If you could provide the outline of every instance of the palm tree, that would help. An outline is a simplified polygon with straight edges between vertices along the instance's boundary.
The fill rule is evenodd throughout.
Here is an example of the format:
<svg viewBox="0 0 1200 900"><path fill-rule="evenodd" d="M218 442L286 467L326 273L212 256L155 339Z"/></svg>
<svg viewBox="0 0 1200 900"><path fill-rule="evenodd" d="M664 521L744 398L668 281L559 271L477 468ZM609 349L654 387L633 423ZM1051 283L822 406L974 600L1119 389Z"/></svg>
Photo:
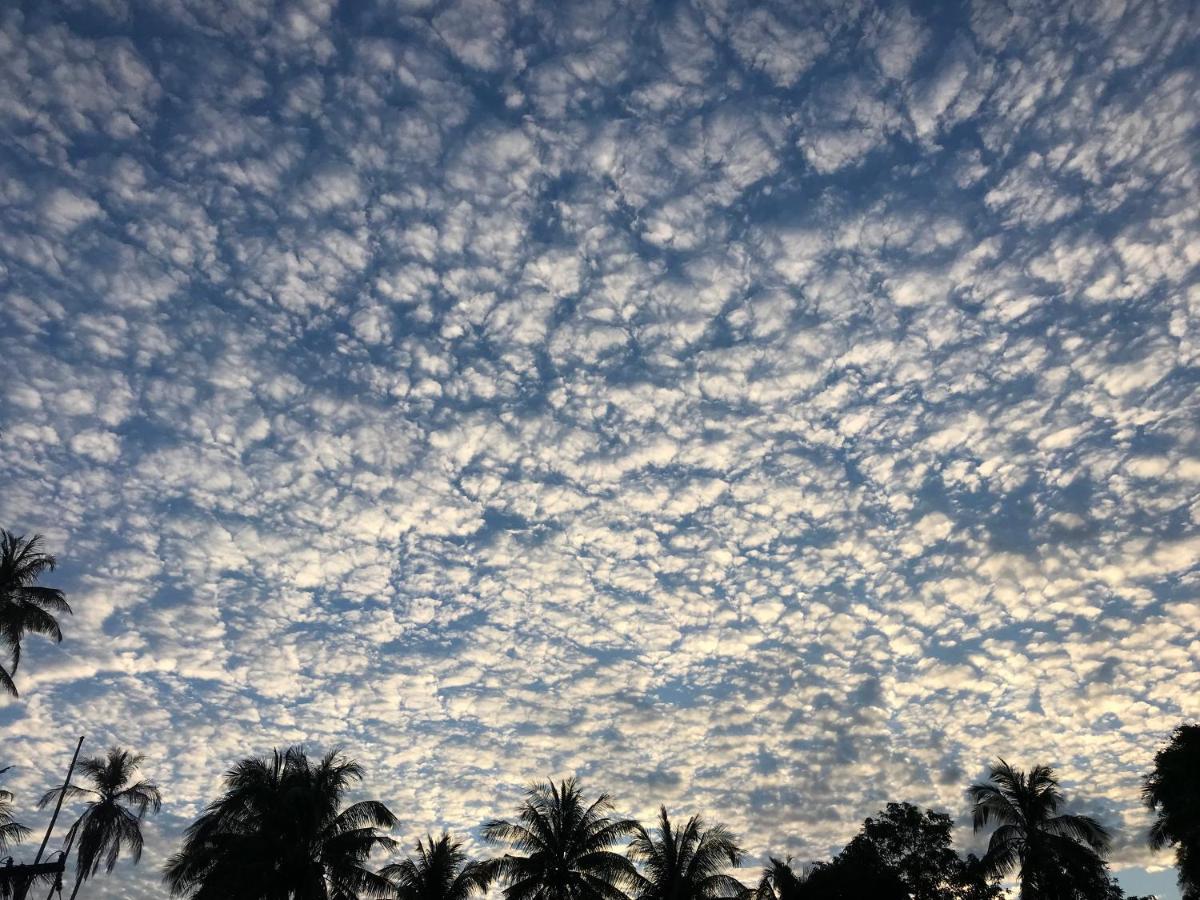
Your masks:
<svg viewBox="0 0 1200 900"><path fill-rule="evenodd" d="M987 783L972 785L967 792L973 803L973 827L977 834L995 820L998 826L993 832L982 864L989 877L1001 877L1019 866L1020 900L1056 900L1095 895L1081 892L1108 883L1102 854L1107 852L1110 842L1109 834L1098 822L1087 816L1058 813L1063 798L1052 770L1045 766L1036 766L1027 773L1014 769L1001 758L991 769Z"/></svg>
<svg viewBox="0 0 1200 900"><path fill-rule="evenodd" d="M293 747L282 753L276 749L270 758L248 758L240 761L224 776L225 790L186 831L183 849L168 860L163 877L173 895L203 900L353 900L358 898L395 896L395 886L366 867L375 849L392 850L396 843L379 830L393 828L397 818L380 801L366 800L342 808L342 800L352 783L362 780L363 768L334 749L314 765L301 747Z"/></svg>
<svg viewBox="0 0 1200 900"><path fill-rule="evenodd" d="M515 822L494 820L484 825L484 836L490 843L505 845L526 855L507 854L489 863L489 871L506 883L504 895L507 900L629 900L622 887L637 885L637 872L626 858L611 848L637 828L636 821L611 817L612 805L608 794L602 794L588 806L584 803L576 779L569 778L556 785L552 782L535 784L530 787Z"/></svg>
<svg viewBox="0 0 1200 900"><path fill-rule="evenodd" d="M12 804L13 794L0 788L0 854L4 854L13 845L21 842L29 833L29 829L15 821L12 814ZM7 772L11 767L0 768L0 774Z"/></svg>
<svg viewBox="0 0 1200 900"><path fill-rule="evenodd" d="M644 872L639 878L637 900L714 900L737 897L746 891L746 887L725 872L729 867L738 865L743 855L734 835L721 823L707 828L701 816L692 816L682 829L673 828L665 807L661 807L658 827L653 834L638 824L627 851L629 858L641 864Z"/></svg>
<svg viewBox="0 0 1200 900"><path fill-rule="evenodd" d="M804 884L808 875L807 871L798 872L792 868L790 857L785 861L770 856L768 863L764 868L758 884L753 893L753 900L799 900L803 895Z"/></svg>
<svg viewBox="0 0 1200 900"><path fill-rule="evenodd" d="M415 857L384 867L379 873L395 885L395 896L401 900L467 900L474 895L486 893L491 880L487 864L469 861L460 841L453 840L445 830L438 839L428 836L427 845L418 840Z"/></svg>
<svg viewBox="0 0 1200 900"><path fill-rule="evenodd" d="M38 803L40 808L57 799L60 793L67 799L86 799L87 804L84 812L68 831L66 843L69 852L73 846L76 854L76 877L70 900L75 898L83 882L98 873L101 866L111 875L122 852L128 850L135 865L140 859L144 843L140 826L147 811L158 812L161 806L161 796L157 785L134 777L145 757L114 746L104 756L81 760L77 768L93 787L85 788L70 784L48 791Z"/></svg>
<svg viewBox="0 0 1200 900"><path fill-rule="evenodd" d="M1153 771L1144 778L1142 799L1157 816L1150 830L1150 845L1156 850L1172 844L1175 848L1179 883L1184 900L1200 900L1200 724L1189 724L1176 727L1168 744L1156 753Z"/></svg>
<svg viewBox="0 0 1200 900"><path fill-rule="evenodd" d="M0 648L11 656L11 671L0 665L0 688L14 697L19 696L14 680L20 661L22 637L27 633L43 634L61 642L62 634L55 614L70 614L71 610L61 590L36 585L42 573L55 569L55 557L40 551L41 535L35 535L28 540L0 528Z"/></svg>

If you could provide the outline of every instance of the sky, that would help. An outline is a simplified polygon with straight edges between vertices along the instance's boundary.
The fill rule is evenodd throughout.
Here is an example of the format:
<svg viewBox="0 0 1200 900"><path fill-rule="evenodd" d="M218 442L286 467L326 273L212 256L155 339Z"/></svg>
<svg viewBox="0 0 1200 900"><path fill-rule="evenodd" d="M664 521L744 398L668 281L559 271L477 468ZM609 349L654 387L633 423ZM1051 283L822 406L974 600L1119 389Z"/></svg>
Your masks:
<svg viewBox="0 0 1200 900"><path fill-rule="evenodd" d="M4 4L0 30L0 527L44 535L74 610L61 645L28 638L15 701L0 698L0 751L24 822L45 828L31 801L62 776L77 734L93 754L114 743L137 750L165 795L140 866L94 882L89 897L159 898L158 869L235 759L291 744L343 748L369 771L363 790L394 808L405 844L442 825L476 840L483 820L512 812L531 779L574 774L632 815L705 813L741 834L752 870L767 854L825 858L888 800L909 800L956 816L960 848L974 848L963 790L996 759L1055 766L1073 809L1101 817L1117 835L1113 861L1125 885L1177 898L1169 855L1147 851L1139 780L1172 727L1197 715L1200 602L1200 66L1200 11L1186 0L943 3L641 2L69 0Z"/></svg>

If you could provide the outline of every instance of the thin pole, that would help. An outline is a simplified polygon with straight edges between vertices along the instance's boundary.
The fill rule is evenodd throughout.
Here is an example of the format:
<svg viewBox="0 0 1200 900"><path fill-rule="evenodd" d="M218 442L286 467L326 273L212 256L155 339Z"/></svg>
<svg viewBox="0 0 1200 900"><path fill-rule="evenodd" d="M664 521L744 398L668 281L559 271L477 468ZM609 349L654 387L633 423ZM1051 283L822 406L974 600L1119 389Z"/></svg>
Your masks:
<svg viewBox="0 0 1200 900"><path fill-rule="evenodd" d="M35 866L39 863L47 845L63 803L66 789L69 785L72 774L85 736L81 735L76 746L62 789L59 794L51 819L34 861ZM19 886L16 900L24 900L31 883Z"/></svg>
<svg viewBox="0 0 1200 900"><path fill-rule="evenodd" d="M57 889L61 899L61 892L62 874L65 874L65 867L71 850L74 834L70 834L69 839L64 846L63 853L64 872L51 882L50 888L46 896L46 900L51 900L56 889Z"/></svg>

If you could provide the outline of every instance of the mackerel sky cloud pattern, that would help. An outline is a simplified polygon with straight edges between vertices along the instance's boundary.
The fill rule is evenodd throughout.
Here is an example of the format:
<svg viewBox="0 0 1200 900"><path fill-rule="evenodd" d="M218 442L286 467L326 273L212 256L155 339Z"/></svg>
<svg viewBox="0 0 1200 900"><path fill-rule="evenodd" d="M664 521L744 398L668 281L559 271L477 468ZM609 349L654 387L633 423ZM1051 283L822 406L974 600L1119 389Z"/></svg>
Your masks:
<svg viewBox="0 0 1200 900"><path fill-rule="evenodd" d="M115 741L142 752L167 797L138 870L90 887L96 897L160 897L156 870L233 759L297 741L345 748L369 769L368 790L396 809L406 841L443 824L463 832L510 808L528 779L575 773L642 817L660 803L725 819L755 855L825 856L888 798L965 813L964 787L992 757L1057 766L1069 791L1117 830L1117 869L1150 865L1137 789L1157 742L1196 709L1200 571L1200 264L1197 7L1183 0L909 4L676 2L313 2L74 0L10 5L0 16L0 484L0 526L46 534L75 610L63 647L29 641L18 702L0 701L7 786L24 799L42 792L84 730L93 751Z"/></svg>

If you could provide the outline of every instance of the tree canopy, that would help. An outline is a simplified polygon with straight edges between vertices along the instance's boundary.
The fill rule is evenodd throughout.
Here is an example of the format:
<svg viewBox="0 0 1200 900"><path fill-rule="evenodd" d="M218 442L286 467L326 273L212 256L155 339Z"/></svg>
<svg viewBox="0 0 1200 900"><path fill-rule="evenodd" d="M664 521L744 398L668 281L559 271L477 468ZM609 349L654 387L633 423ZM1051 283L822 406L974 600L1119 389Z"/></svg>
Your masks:
<svg viewBox="0 0 1200 900"><path fill-rule="evenodd" d="M164 877L173 895L201 900L347 900L357 898L394 896L394 885L370 866L373 851L394 849L395 842L385 832L396 825L396 817L380 801L366 800L342 806L347 791L364 776L361 766L334 749L314 764L301 747L294 747L266 758L248 758L237 763L225 776L226 791L186 830L183 848L168 861Z"/></svg>
<svg viewBox="0 0 1200 900"><path fill-rule="evenodd" d="M1064 799L1052 769L1039 765L1026 772L1014 768L1000 758L991 768L987 782L970 786L968 793L973 803L973 823L976 833L994 824L983 865L986 873L1001 877L1016 870L1022 900L1087 900L1103 896L1110 886L1103 858L1109 847L1110 837L1106 829L1089 816L1059 812Z"/></svg>
<svg viewBox="0 0 1200 900"><path fill-rule="evenodd" d="M41 634L60 642L63 634L56 616L72 612L62 591L37 584L43 574L55 570L56 558L42 551L40 534L27 539L0 528L0 653L6 653L10 659L7 667L0 662L0 689L14 697L18 696L15 678L21 660L23 639L26 634Z"/></svg>
<svg viewBox="0 0 1200 900"><path fill-rule="evenodd" d="M1185 900L1200 900L1200 724L1185 724L1176 728L1167 744L1156 752L1153 769L1144 779L1143 798L1146 804L1156 815L1149 837L1151 846L1156 850L1169 846L1174 848L1180 889Z"/></svg>
<svg viewBox="0 0 1200 900"><path fill-rule="evenodd" d="M626 889L638 884L638 875L632 864L616 847L638 827L632 819L614 817L611 799L604 792L588 804L574 777L562 781L537 783L530 787L514 821L492 820L483 828L486 841L511 849L493 863L493 871L503 883L505 900L627 900Z"/></svg>

